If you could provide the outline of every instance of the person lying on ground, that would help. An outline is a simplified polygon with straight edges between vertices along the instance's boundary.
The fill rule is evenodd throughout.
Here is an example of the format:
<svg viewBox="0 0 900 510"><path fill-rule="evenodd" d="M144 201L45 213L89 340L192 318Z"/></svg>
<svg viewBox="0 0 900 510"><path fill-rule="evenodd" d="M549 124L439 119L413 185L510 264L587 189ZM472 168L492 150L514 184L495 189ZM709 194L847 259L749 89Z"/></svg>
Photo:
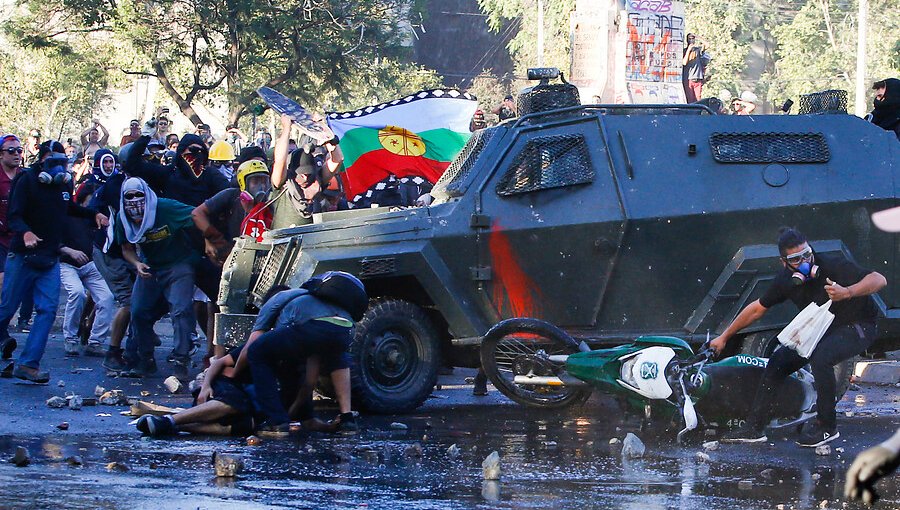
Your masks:
<svg viewBox="0 0 900 510"><path fill-rule="evenodd" d="M369 302L363 284L355 276L339 271L330 271L304 282L300 289L284 290L276 295L262 307L247 343L247 348L242 351L232 372L238 374L249 368L253 376L258 403L267 420L257 428L260 434L277 437L287 436L289 416L278 396L277 385L274 369L278 364L288 360L297 365L317 356L324 371L331 376L340 409L338 420L341 431L352 432L358 429L351 407L350 396L350 361L349 350L353 335L354 321L360 320Z"/></svg>
<svg viewBox="0 0 900 510"><path fill-rule="evenodd" d="M207 435L225 435L243 437L252 434L259 418L257 405L254 400L254 390L251 372L245 371L232 377L223 374L224 370L233 368L240 352L244 350L246 343L231 349L228 353L212 362L206 374L201 387L196 393L193 407L178 413L161 416L145 415L138 419L136 426L143 434L153 436L173 435L182 432ZM281 400L288 408L290 419L300 421L303 431L335 432L339 424L335 421L327 423L314 417L311 392L316 380L309 378L318 376L318 359L309 359L304 367L285 363L280 366L278 372Z"/></svg>

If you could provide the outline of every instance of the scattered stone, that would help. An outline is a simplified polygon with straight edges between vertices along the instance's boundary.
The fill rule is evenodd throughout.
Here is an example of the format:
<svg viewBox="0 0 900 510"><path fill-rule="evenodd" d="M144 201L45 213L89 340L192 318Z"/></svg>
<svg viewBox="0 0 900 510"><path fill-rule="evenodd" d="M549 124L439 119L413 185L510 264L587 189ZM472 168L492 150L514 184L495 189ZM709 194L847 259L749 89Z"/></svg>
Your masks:
<svg viewBox="0 0 900 510"><path fill-rule="evenodd" d="M822 479L821 478L822 475L819 473L812 473L811 478L811 479L816 480Z"/></svg>
<svg viewBox="0 0 900 510"><path fill-rule="evenodd" d="M707 451L715 451L719 449L719 442L717 441L708 441L710 442L705 442L702 444L703 448Z"/></svg>
<svg viewBox="0 0 900 510"><path fill-rule="evenodd" d="M485 458L482 464L483 474L483 478L486 480L499 480L501 475L500 457L498 451L494 451Z"/></svg>
<svg viewBox="0 0 900 510"><path fill-rule="evenodd" d="M412 444L408 446L404 449L404 457L411 458L421 458L423 455L423 449L421 445L417 442Z"/></svg>
<svg viewBox="0 0 900 510"><path fill-rule="evenodd" d="M716 435L717 433L718 432L714 429L712 428L708 428L704 430L704 435L708 437L712 437Z"/></svg>
<svg viewBox="0 0 900 510"><path fill-rule="evenodd" d="M68 405L66 399L58 396L55 396L50 398L45 402L48 407L59 409L66 407Z"/></svg>
<svg viewBox="0 0 900 510"><path fill-rule="evenodd" d="M84 464L83 459L79 456L75 455L77 456L71 456L66 458L65 461L71 466L81 466Z"/></svg>
<svg viewBox="0 0 900 510"><path fill-rule="evenodd" d="M852 411L847 411L844 413L847 418L852 417L854 416L854 412Z"/></svg>
<svg viewBox="0 0 900 510"><path fill-rule="evenodd" d="M214 452L212 460L217 478L218 477L232 478L236 476L242 471L244 466L242 457L239 455L229 454L225 454Z"/></svg>
<svg viewBox="0 0 900 510"><path fill-rule="evenodd" d="M179 393L183 389L183 385L179 379L174 376L170 376L164 380L163 384L170 393L175 394Z"/></svg>
<svg viewBox="0 0 900 510"><path fill-rule="evenodd" d="M815 452L818 455L822 456L826 456L831 455L832 451L831 446L826 444L827 445L823 445L816 447Z"/></svg>
<svg viewBox="0 0 900 510"><path fill-rule="evenodd" d="M103 393L99 396L99 403L103 405L117 406L118 405L128 405L128 400L123 390L110 390Z"/></svg>
<svg viewBox="0 0 900 510"><path fill-rule="evenodd" d="M28 451L25 447L17 446L14 456L9 461L18 467L24 467L30 464L30 456Z"/></svg>
<svg viewBox="0 0 900 510"><path fill-rule="evenodd" d="M149 469L154 470L158 469L158 464L154 462L151 462L148 466Z"/></svg>
<svg viewBox="0 0 900 510"><path fill-rule="evenodd" d="M646 449L644 444L637 436L632 433L628 433L623 442L623 446L621 454L623 458L639 458L644 456Z"/></svg>
<svg viewBox="0 0 900 510"><path fill-rule="evenodd" d="M55 427L61 430L65 431L69 429L69 423L67 422L62 422Z"/></svg>
<svg viewBox="0 0 900 510"><path fill-rule="evenodd" d="M398 422L394 422L390 424L390 428L394 430L408 430L408 426L406 424Z"/></svg>
<svg viewBox="0 0 900 510"><path fill-rule="evenodd" d="M460 454L460 450L459 448L456 444L452 444L447 450L447 454L449 458L454 459L458 458Z"/></svg>
<svg viewBox="0 0 900 510"><path fill-rule="evenodd" d="M838 447L833 450L837 453L844 453L845 449L842 447Z"/></svg>
<svg viewBox="0 0 900 510"><path fill-rule="evenodd" d="M151 395L151 392L146 390L142 390L140 393L140 394L142 397L146 397Z"/></svg>
<svg viewBox="0 0 900 510"><path fill-rule="evenodd" d="M429 438L430 437L426 434L422 436L422 442L427 442Z"/></svg>
<svg viewBox="0 0 900 510"><path fill-rule="evenodd" d="M246 442L247 446L259 446L262 442L260 438L254 435L250 435L252 436L247 437Z"/></svg>
<svg viewBox="0 0 900 510"><path fill-rule="evenodd" d="M711 458L709 455L704 452L697 452L696 455L697 460L701 462L710 462Z"/></svg>
<svg viewBox="0 0 900 510"><path fill-rule="evenodd" d="M70 410L81 410L83 403L83 398L77 395L75 395L68 399L68 406Z"/></svg>
<svg viewBox="0 0 900 510"><path fill-rule="evenodd" d="M828 500L822 500L824 501L820 502L819 507L820 509L824 509L827 508L828 504Z"/></svg>
<svg viewBox="0 0 900 510"><path fill-rule="evenodd" d="M111 472L115 471L116 472L127 472L131 469L126 465L119 462L111 462L107 464L106 469Z"/></svg>
<svg viewBox="0 0 900 510"><path fill-rule="evenodd" d="M492 480L484 480L482 487L482 496L486 501L493 502L499 502L501 498L500 483L496 481Z"/></svg>
<svg viewBox="0 0 900 510"><path fill-rule="evenodd" d="M95 397L100 397L104 394L106 390L102 387L98 385L95 388L94 393Z"/></svg>
<svg viewBox="0 0 900 510"><path fill-rule="evenodd" d="M753 486L752 481L750 480L740 480L738 483L738 489L744 491L751 490Z"/></svg>
<svg viewBox="0 0 900 510"><path fill-rule="evenodd" d="M763 470L760 474L761 477L768 480L773 479L775 475L775 471L771 468L766 468L768 469Z"/></svg>
<svg viewBox="0 0 900 510"><path fill-rule="evenodd" d="M61 388L65 387L66 385L65 381L61 380L60 379L57 383L57 386Z"/></svg>
<svg viewBox="0 0 900 510"><path fill-rule="evenodd" d="M98 413L94 416L103 418L105 417L109 417L113 416L109 413Z"/></svg>
<svg viewBox="0 0 900 510"><path fill-rule="evenodd" d="M621 443L621 440L617 438L611 438L609 441L609 445L613 445Z"/></svg>
<svg viewBox="0 0 900 510"><path fill-rule="evenodd" d="M555 441L543 441L542 443L545 447L552 448L556 448L557 446L557 442Z"/></svg>

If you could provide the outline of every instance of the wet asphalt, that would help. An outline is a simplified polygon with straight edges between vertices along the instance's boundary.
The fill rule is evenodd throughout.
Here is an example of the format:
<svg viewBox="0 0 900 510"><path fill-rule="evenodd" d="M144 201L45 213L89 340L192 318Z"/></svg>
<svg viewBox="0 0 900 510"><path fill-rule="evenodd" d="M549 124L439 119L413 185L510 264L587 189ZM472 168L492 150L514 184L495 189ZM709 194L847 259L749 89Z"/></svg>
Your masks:
<svg viewBox="0 0 900 510"><path fill-rule="evenodd" d="M441 508L756 509L857 508L842 500L844 473L857 453L889 436L900 424L900 389L890 386L857 386L839 403L841 437L832 444L833 452L825 457L795 445L792 432L775 434L766 444L754 446L723 445L706 452L700 443L717 438L698 433L684 446L675 445L673 433L639 430L638 419L623 415L613 400L596 395L583 407L560 411L536 411L511 403L491 387L488 397L474 397L464 379L475 371L460 369L441 378L440 386L420 410L406 415L361 417L361 432L351 437L301 433L284 440L263 440L259 446L248 446L243 438L182 437L165 439L142 438L122 413L128 406L92 406L76 410L47 408L46 398L71 394L93 397L95 386L124 390L127 395L167 405L189 406L187 395L170 395L161 384L169 368L162 362L160 376L139 380L109 378L96 358L63 358L60 337L52 338L44 361L52 376L51 384L37 387L0 378L0 508L213 508ZM238 478L216 478L211 461L213 452L239 454L246 465ZM612 438L622 439L630 431L646 442L647 452L641 459L624 460ZM896 477L882 482L879 508L900 509L900 483ZM480 463L492 450L500 453L502 472L499 482L484 482ZM21 468L7 462L18 445L28 448L32 464ZM335 413L326 400L318 407L322 418L331 418ZM158 356L164 359L166 338ZM458 456L447 452L455 444ZM56 426L67 421L68 431ZM77 455L82 465L69 462Z"/></svg>

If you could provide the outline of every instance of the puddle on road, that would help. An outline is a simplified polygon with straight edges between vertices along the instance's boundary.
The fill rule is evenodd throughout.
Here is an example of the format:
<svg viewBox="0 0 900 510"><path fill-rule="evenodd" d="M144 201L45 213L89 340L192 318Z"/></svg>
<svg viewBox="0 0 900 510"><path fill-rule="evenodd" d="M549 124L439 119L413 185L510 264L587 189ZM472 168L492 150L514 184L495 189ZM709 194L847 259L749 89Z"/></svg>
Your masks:
<svg viewBox="0 0 900 510"><path fill-rule="evenodd" d="M168 440L142 440L138 435L103 438L69 435L23 438L0 437L0 453L12 452L16 445L27 445L34 460L29 468L0 465L0 502L26 507L63 506L67 508L320 508L324 507L417 508L539 508L692 509L775 508L817 508L826 499L826 508L839 508L846 459L814 456L791 445L734 451L732 446L709 453L709 463L696 458L700 447L673 447L670 438L647 438L648 458L623 462L608 439L625 435L622 422L587 419L584 415L611 416L615 411L590 407L579 411L543 413L512 406L494 408L470 407L444 410L417 416L363 418L364 431L353 437L310 435L287 440L265 440L261 446L248 448L240 438L184 438ZM240 479L215 479L210 459L212 451L243 454L245 469ZM503 473L500 483L482 481L481 462L493 449L501 454ZM886 483L886 508L900 506L896 481ZM131 468L125 473L108 473L104 467L110 462L119 462ZM70 467L65 459L76 454L86 462L84 467ZM407 424L410 430L396 431L389 427L393 420ZM454 443L460 450L459 458L451 459L446 451ZM421 457L414 445L421 445Z"/></svg>

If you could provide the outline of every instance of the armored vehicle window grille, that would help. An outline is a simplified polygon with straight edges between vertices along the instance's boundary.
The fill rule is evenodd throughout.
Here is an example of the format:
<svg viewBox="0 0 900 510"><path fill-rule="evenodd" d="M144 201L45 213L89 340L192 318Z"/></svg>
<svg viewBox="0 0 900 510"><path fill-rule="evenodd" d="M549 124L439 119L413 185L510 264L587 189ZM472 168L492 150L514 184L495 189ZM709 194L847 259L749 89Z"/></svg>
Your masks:
<svg viewBox="0 0 900 510"><path fill-rule="evenodd" d="M710 142L714 159L719 162L726 163L824 163L830 160L830 152L826 141L823 135L819 133L713 133L710 137Z"/></svg>
<svg viewBox="0 0 900 510"><path fill-rule="evenodd" d="M291 243L278 243L273 246L269 253L264 259L264 264L254 287L253 293L256 298L262 299L271 287L279 283L276 281L285 258L288 252L288 245Z"/></svg>
<svg viewBox="0 0 900 510"><path fill-rule="evenodd" d="M440 178L435 186L435 190L444 190L449 196L456 196L460 185L471 170L484 148L497 131L497 128L487 128L474 132L464 147Z"/></svg>
<svg viewBox="0 0 900 510"><path fill-rule="evenodd" d="M554 135L531 140L517 156L497 186L496 192L500 195L504 196L592 182L594 178L594 170L583 135Z"/></svg>
<svg viewBox="0 0 900 510"><path fill-rule="evenodd" d="M396 259L392 257L391 258L365 259L360 261L360 277L367 277L392 274L396 271Z"/></svg>
<svg viewBox="0 0 900 510"><path fill-rule="evenodd" d="M848 99L848 95L847 91L841 90L828 90L800 96L799 114L839 113L847 113Z"/></svg>

